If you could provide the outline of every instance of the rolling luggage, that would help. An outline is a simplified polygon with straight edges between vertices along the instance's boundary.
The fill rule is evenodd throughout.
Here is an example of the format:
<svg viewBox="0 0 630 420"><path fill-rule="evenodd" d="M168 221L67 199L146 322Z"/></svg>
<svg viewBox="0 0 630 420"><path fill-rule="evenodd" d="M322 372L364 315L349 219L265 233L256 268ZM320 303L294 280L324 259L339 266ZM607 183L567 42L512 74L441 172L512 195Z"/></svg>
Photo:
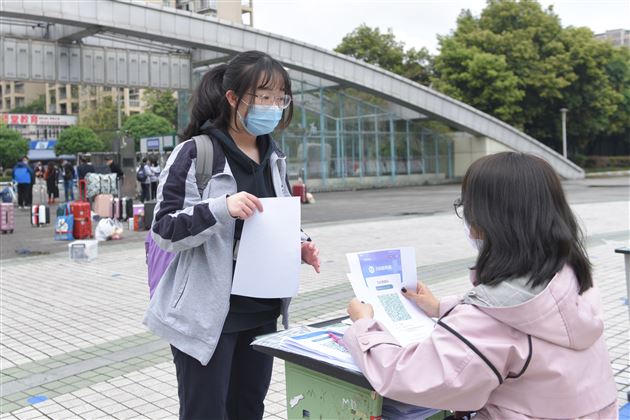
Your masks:
<svg viewBox="0 0 630 420"><path fill-rule="evenodd" d="M122 198L114 198L113 207L113 217L118 220L125 221L132 217L133 217L133 200L127 196Z"/></svg>
<svg viewBox="0 0 630 420"><path fill-rule="evenodd" d="M76 239L88 239L92 237L91 220L91 211L89 202L87 200L87 185L85 180L79 180L78 187L79 197L79 201L72 202L70 206L73 217L74 215L73 237Z"/></svg>
<svg viewBox="0 0 630 420"><path fill-rule="evenodd" d="M144 204L144 216L143 220L144 224L144 229L148 231L151 227L153 220L154 214L154 210L156 205L156 201L145 201Z"/></svg>
<svg viewBox="0 0 630 420"><path fill-rule="evenodd" d="M1 233L7 233L5 232L13 233L15 226L15 217L14 213L15 211L13 203L8 203L2 202L0 205L0 229Z"/></svg>
<svg viewBox="0 0 630 420"><path fill-rule="evenodd" d="M102 218L113 218L113 203L114 202L113 195L109 194L100 194L95 197L94 202L94 212Z"/></svg>
<svg viewBox="0 0 630 420"><path fill-rule="evenodd" d="M38 205L33 205L31 209L31 224L36 227L39 227L50 223L50 208L42 203Z"/></svg>
<svg viewBox="0 0 630 420"><path fill-rule="evenodd" d="M74 219L73 234L74 239L87 239L92 237L91 221L88 219Z"/></svg>

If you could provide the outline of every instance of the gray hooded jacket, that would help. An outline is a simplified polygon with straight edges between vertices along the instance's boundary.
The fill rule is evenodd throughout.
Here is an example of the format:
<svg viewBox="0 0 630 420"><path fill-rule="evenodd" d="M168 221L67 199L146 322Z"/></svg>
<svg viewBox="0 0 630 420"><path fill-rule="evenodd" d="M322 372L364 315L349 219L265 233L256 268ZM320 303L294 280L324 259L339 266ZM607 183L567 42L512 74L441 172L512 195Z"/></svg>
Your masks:
<svg viewBox="0 0 630 420"><path fill-rule="evenodd" d="M194 140L188 140L176 146L160 175L154 221L152 227L152 237L160 248L177 253L161 280L149 304L143 323L152 331L180 350L207 365L214 352L228 312L233 272L233 248L235 221L228 212L226 197L237 192L237 185L220 146L215 141L212 176L201 197L197 188L195 170L197 152ZM286 174L286 158L270 138L273 149L270 162L274 189L277 197L291 196ZM290 299L283 299L282 310L284 327L288 327L288 306ZM303 241L308 238L303 234Z"/></svg>

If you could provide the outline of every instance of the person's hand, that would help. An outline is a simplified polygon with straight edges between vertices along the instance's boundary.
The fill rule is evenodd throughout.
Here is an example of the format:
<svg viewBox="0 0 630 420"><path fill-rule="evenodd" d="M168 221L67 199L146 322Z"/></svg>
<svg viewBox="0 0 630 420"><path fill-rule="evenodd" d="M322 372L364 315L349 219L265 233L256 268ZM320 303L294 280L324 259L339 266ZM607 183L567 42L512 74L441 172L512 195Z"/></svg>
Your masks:
<svg viewBox="0 0 630 420"><path fill-rule="evenodd" d="M349 303L347 310L347 312L353 322L359 319L364 318L373 318L374 314L373 308L370 304L366 304L360 301L356 298L353 298Z"/></svg>
<svg viewBox="0 0 630 420"><path fill-rule="evenodd" d="M403 294L408 298L412 300L430 317L439 317L439 301L424 283L418 281L415 293L403 287L401 290Z"/></svg>
<svg viewBox="0 0 630 420"><path fill-rule="evenodd" d="M304 262L310 265L314 268L317 273L320 273L320 260L318 256L320 252L313 242L306 241L301 244L301 257Z"/></svg>
<svg viewBox="0 0 630 420"><path fill-rule="evenodd" d="M244 191L242 191L228 197L227 198L227 205L229 214L234 218L244 220L253 215L256 209L261 212L264 210L261 202L256 196Z"/></svg>

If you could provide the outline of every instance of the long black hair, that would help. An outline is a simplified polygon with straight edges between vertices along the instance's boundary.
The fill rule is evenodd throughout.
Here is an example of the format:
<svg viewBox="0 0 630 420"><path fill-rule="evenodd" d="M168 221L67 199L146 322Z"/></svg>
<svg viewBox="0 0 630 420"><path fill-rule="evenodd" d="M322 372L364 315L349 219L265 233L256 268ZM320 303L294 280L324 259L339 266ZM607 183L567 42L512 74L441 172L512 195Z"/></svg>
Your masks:
<svg viewBox="0 0 630 420"><path fill-rule="evenodd" d="M226 64L217 65L205 74L195 92L193 97L189 124L183 134L183 139L188 139L202 133L201 126L207 122L212 126L226 131L230 125L231 107L225 96L228 90L233 90L238 100L236 106L237 110L245 94L254 92L258 89L279 87L287 94L292 96L291 87L291 80L287 72L279 62L267 54L259 51L249 51L238 54ZM293 102L284 111L279 127L284 128L290 123L293 112ZM233 114L234 124L236 126L236 113Z"/></svg>
<svg viewBox="0 0 630 420"><path fill-rule="evenodd" d="M478 283L493 285L512 278L526 276L533 287L547 284L566 263L571 266L578 280L580 294L592 287L591 265L584 249L582 232L566 200L560 180L551 166L543 159L528 154L512 152L504 152L481 158L473 163L465 174L462 185L462 200L465 221L471 226L471 231L478 233L483 241L475 266Z"/></svg>

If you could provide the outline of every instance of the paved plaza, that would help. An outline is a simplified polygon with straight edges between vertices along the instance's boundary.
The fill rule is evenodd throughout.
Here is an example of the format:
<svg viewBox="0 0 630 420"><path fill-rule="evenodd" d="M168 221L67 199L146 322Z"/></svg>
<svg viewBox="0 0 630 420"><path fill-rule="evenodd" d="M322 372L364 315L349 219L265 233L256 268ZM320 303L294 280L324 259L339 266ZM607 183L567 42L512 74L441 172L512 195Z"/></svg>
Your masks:
<svg viewBox="0 0 630 420"><path fill-rule="evenodd" d="M89 263L70 262L62 244L48 255L21 257L6 249L20 242L18 230L13 238L3 234L0 291L0 365L1 369L0 418L164 419L177 417L178 407L176 379L168 345L147 331L141 322L148 300L145 260L141 234L132 234L122 241L99 246L99 258ZM474 252L465 238L462 223L453 213L450 204L458 194L459 185L319 194L315 204L304 207L304 228L321 249L322 273L318 275L309 267L302 266L300 292L290 308L292 326L343 316L352 292L345 275L347 271L345 253L378 248L413 246L416 251L419 278L428 282L437 296L462 293L469 288L467 268L473 263ZM616 380L620 406L626 404L630 385L629 322L623 258L613 250L628 243L630 236L630 201L628 197L628 178L592 181L593 185L565 183L570 202L585 230L588 252L594 267L594 277L601 290L605 316L605 335ZM284 361L276 360L270 389L267 397L265 419L286 419ZM24 222L25 236L34 235L33 229ZM31 238L33 248L42 241Z"/></svg>

